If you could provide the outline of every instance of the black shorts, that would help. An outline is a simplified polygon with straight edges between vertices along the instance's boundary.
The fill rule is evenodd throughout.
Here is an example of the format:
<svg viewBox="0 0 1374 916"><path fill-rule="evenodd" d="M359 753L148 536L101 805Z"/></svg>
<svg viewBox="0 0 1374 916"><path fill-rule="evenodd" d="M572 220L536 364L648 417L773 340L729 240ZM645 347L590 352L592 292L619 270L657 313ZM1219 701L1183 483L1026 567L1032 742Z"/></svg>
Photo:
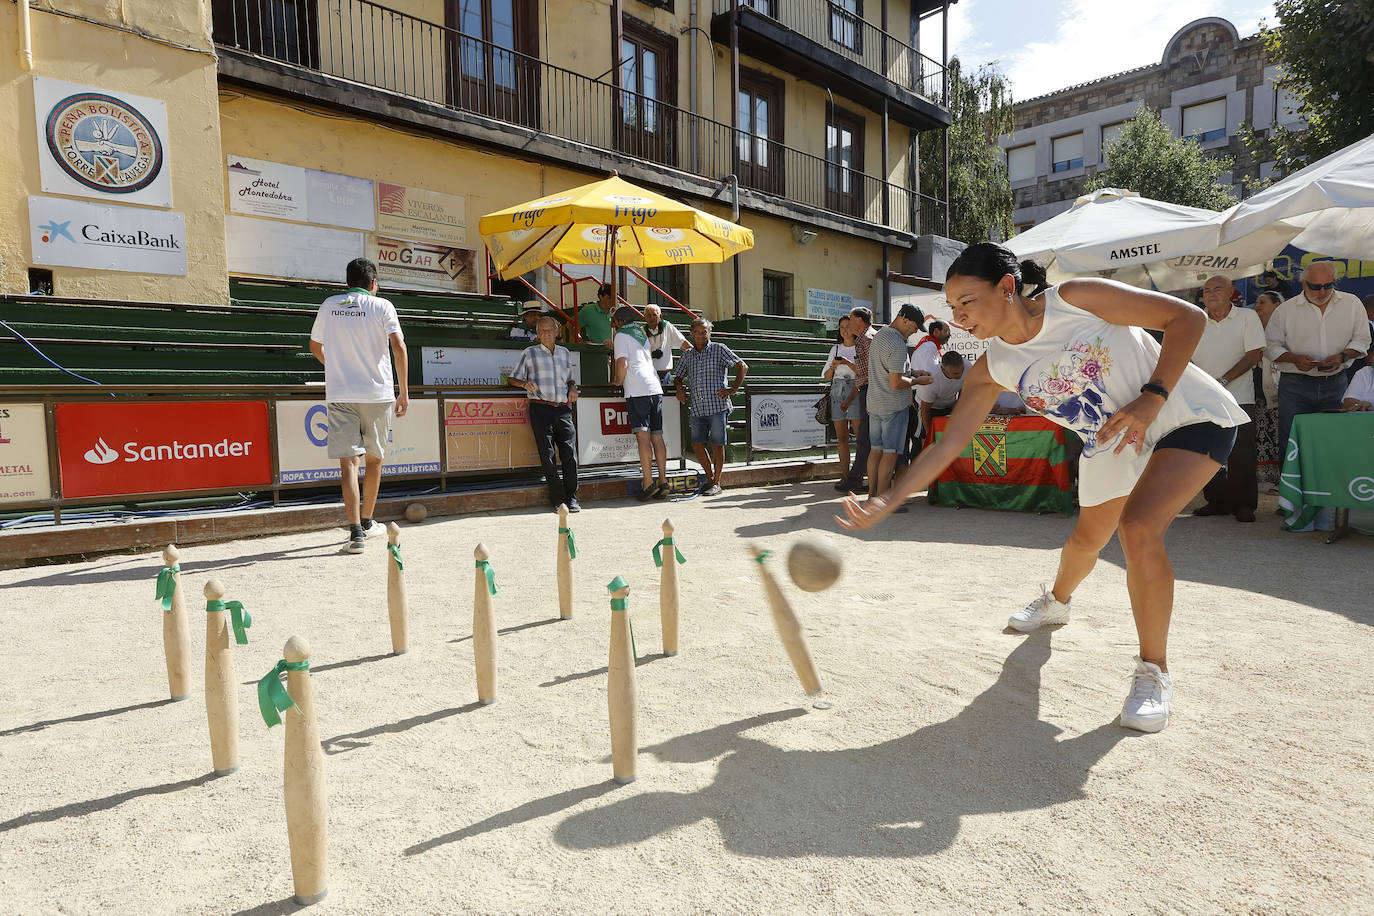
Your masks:
<svg viewBox="0 0 1374 916"><path fill-rule="evenodd" d="M1156 444L1153 450L1172 448L1190 451L1209 456L1220 464L1226 464L1235 442L1237 433L1235 427L1224 427L1212 422L1199 422L1179 427L1166 434Z"/></svg>

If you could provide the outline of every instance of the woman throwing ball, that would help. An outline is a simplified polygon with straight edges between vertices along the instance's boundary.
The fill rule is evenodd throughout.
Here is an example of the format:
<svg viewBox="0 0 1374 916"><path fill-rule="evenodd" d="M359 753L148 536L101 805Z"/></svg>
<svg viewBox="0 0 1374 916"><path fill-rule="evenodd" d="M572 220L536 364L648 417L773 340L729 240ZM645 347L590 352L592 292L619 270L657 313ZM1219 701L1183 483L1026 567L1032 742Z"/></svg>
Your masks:
<svg viewBox="0 0 1374 916"><path fill-rule="evenodd" d="M1030 409L1077 433L1084 441L1079 480L1080 515L1062 551L1055 585L1010 618L1009 626L1023 632L1068 621L1072 594L1095 566L1100 551L1117 532L1126 558L1127 582L1140 648L1120 724L1146 732L1160 732L1168 723L1173 691L1165 654L1173 599L1174 575L1163 540L1170 523L1225 462L1235 439L1235 427L1249 419L1224 387L1188 361L1206 326L1205 312L1180 300L1107 280L1076 279L1048 288L1043 268L1031 261L1021 262L1000 244L980 243L965 250L948 269L945 290L955 321L990 346L965 377L964 387L943 435L898 477L890 492L862 503L852 497L845 501L845 528L872 528L912 495L927 488L965 447L1003 389L1017 391ZM1141 328L1163 331L1161 346Z"/></svg>

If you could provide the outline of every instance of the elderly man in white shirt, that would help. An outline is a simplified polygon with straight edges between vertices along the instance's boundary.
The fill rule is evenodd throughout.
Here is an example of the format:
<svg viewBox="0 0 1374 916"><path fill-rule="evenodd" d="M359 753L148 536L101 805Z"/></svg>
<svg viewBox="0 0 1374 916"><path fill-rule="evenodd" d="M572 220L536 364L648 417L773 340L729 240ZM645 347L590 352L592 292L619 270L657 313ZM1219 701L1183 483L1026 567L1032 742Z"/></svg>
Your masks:
<svg viewBox="0 0 1374 916"><path fill-rule="evenodd" d="M1335 266L1331 261L1313 261L1304 273L1302 295L1287 300L1275 309L1266 328L1267 352L1279 370L1279 446L1286 449L1293 417L1300 414L1339 409L1347 381L1344 369L1369 351L1371 342L1370 327L1360 300L1351 294L1335 291Z"/></svg>
<svg viewBox="0 0 1374 916"><path fill-rule="evenodd" d="M1264 327L1258 314L1250 309L1233 307L1234 285L1226 276L1213 276L1203 285L1203 298L1208 322L1191 360L1227 388L1253 421L1237 428L1237 437L1227 462L1203 489L1205 504L1193 512L1195 516L1234 515L1239 522L1253 522L1258 501L1258 488L1255 444L1256 396L1253 368L1262 360L1266 340Z"/></svg>

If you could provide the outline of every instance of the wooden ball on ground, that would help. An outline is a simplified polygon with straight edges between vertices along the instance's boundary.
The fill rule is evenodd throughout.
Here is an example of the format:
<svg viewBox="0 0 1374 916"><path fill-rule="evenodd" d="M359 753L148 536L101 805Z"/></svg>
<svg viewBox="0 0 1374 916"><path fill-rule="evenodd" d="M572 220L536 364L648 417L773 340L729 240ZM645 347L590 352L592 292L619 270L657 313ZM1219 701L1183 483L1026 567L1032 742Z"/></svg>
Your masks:
<svg viewBox="0 0 1374 916"><path fill-rule="evenodd" d="M405 510L405 517L408 522L415 523L422 522L427 516L427 509L425 505L420 503L410 503Z"/></svg>
<svg viewBox="0 0 1374 916"><path fill-rule="evenodd" d="M807 538L797 541L789 551L787 562L789 576L798 587L808 592L819 592L831 587L838 579L842 571L842 561L837 549L819 540Z"/></svg>

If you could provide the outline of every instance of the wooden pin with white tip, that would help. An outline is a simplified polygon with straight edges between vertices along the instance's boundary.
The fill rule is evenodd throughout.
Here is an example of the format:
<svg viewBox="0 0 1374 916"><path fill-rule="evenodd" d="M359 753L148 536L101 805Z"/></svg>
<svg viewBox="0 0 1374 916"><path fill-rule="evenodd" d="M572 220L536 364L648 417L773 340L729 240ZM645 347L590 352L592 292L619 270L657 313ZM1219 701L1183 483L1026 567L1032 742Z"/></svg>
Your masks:
<svg viewBox="0 0 1374 916"><path fill-rule="evenodd" d="M286 689L296 707L284 713L284 795L293 881L294 903L307 906L321 900L327 895L327 799L324 755L313 700L313 689L308 665L298 670L287 669ZM308 662L310 654L309 644L299 636L291 636L283 647L283 658L290 663Z"/></svg>
<svg viewBox="0 0 1374 916"><path fill-rule="evenodd" d="M238 770L238 713L235 672L228 610L207 610L206 623L205 695L214 771L216 775L227 775ZM204 595L207 601L222 601L226 592L222 582L212 578L204 587Z"/></svg>
<svg viewBox="0 0 1374 916"><path fill-rule="evenodd" d="M573 615L573 584L571 562L571 556L568 545L572 536L567 522L568 510L566 505L560 504L557 509L559 524L559 531L556 564L559 602L559 617L564 620L571 619Z"/></svg>
<svg viewBox="0 0 1374 916"><path fill-rule="evenodd" d="M489 553L483 544L479 543L473 552L476 561L473 626L473 644L479 704L489 705L497 701L496 645L496 630L489 574Z"/></svg>
<svg viewBox="0 0 1374 916"><path fill-rule="evenodd" d="M408 603L400 551L400 528L394 521L387 525L388 541L392 549L388 549L387 595L391 640L394 654L405 654L408 650Z"/></svg>
<svg viewBox="0 0 1374 916"><path fill-rule="evenodd" d="M164 550L162 555L164 566L163 576L167 577L169 583L165 588L170 592L164 596L163 582L159 582L158 596L161 601L168 602L170 606L163 614L163 626L164 648L170 698L174 701L187 700L191 689L191 652L188 616L180 577L179 564L180 553L177 547L169 544Z"/></svg>
<svg viewBox="0 0 1374 916"><path fill-rule="evenodd" d="M795 672L808 696L815 696L821 692L821 684L798 618L764 562L767 553L751 544L749 549L758 566L767 596L775 625Z"/></svg>

